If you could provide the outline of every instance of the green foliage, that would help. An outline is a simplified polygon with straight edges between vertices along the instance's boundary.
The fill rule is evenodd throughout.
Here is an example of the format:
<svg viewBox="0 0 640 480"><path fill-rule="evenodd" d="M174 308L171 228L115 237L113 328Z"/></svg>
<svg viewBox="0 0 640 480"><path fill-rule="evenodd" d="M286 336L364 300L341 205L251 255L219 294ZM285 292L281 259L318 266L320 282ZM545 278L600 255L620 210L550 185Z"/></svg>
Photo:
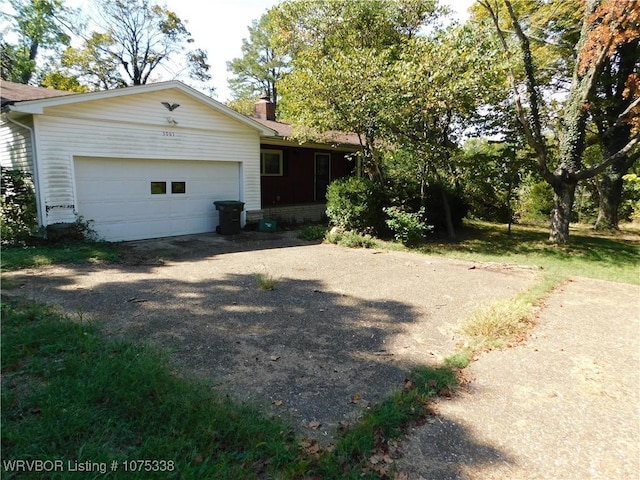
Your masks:
<svg viewBox="0 0 640 480"><path fill-rule="evenodd" d="M18 83L28 83L37 73L37 65L43 49L55 51L62 46L70 44L70 37L66 32L66 25L69 21L72 11L64 5L63 0L10 0L9 3L15 12L15 16L2 11L2 17L9 17L10 31L16 35L17 41L14 45L4 42L0 45L2 51L0 67L1 78Z"/></svg>
<svg viewBox="0 0 640 480"><path fill-rule="evenodd" d="M82 217L78 217L74 223L59 223L48 225L46 228L46 235L47 241L53 244L88 242L98 241L97 234L93 229L91 225L92 222L86 220Z"/></svg>
<svg viewBox="0 0 640 480"><path fill-rule="evenodd" d="M469 205L470 214L475 218L505 223L511 223L514 219L514 215L517 199L517 191L522 178L528 169L528 153L523 149L518 149L515 143L491 143L486 140L470 139L465 142L462 150L457 154L457 163L460 169L460 174L456 177L462 186L465 198Z"/></svg>
<svg viewBox="0 0 640 480"><path fill-rule="evenodd" d="M2 245L19 245L29 240L37 228L37 213L36 200L30 174L17 170L13 170L1 167L0 217L0 237Z"/></svg>
<svg viewBox="0 0 640 480"><path fill-rule="evenodd" d="M517 215L520 221L527 222L533 222L548 221L549 217L553 208L553 188L546 182L535 181L533 178L529 178L520 188L518 194L517 211Z"/></svg>
<svg viewBox="0 0 640 480"><path fill-rule="evenodd" d="M300 229L298 234L299 238L309 241L316 241L324 239L327 233L327 228L323 225L307 225Z"/></svg>
<svg viewBox="0 0 640 480"><path fill-rule="evenodd" d="M406 246L413 246L417 245L423 241L427 233L431 231L433 227L425 222L425 212L423 208L416 212L407 212L396 206L392 207L385 207L384 211L389 218L385 221L393 234L395 239Z"/></svg>
<svg viewBox="0 0 640 480"><path fill-rule="evenodd" d="M326 213L331 224L347 231L353 231L361 233L378 233L384 231L384 215L382 210L384 203L384 196L381 188L372 181L364 178L352 177L348 177L331 182L327 190L327 206Z"/></svg>
<svg viewBox="0 0 640 480"><path fill-rule="evenodd" d="M278 282L279 281L269 274L256 274L255 276L256 282L260 290L264 290L269 291L274 290Z"/></svg>
<svg viewBox="0 0 640 480"><path fill-rule="evenodd" d="M543 270L553 276L580 276L605 280L640 284L638 273L640 266L640 236L637 231L631 230L624 231L624 236L616 234L595 234L590 227L578 225L574 227L572 246L559 247L549 244L547 233L544 226L516 225L509 234L504 226L483 222L466 220L465 224L464 237L453 243L428 243L420 250L430 255L440 255L475 262L492 262L503 264L529 265Z"/></svg>
<svg viewBox="0 0 640 480"><path fill-rule="evenodd" d="M111 89L131 85L139 85L147 83L158 68L168 68L174 64L182 71L188 72L189 78L199 82L206 82L210 79L207 53L199 48L188 52L186 47L194 41L184 22L174 12L159 4L144 0L126 1L97 0L93 21L98 30L83 35L84 42L80 47L68 47L61 59L61 75L79 79L95 90ZM184 62L180 63L179 58L184 58Z"/></svg>
<svg viewBox="0 0 640 480"><path fill-rule="evenodd" d="M377 242L371 235L367 234L363 235L354 231L345 231L338 228L334 228L328 232L325 237L326 241L350 248L372 248L376 246Z"/></svg>
<svg viewBox="0 0 640 480"><path fill-rule="evenodd" d="M229 81L229 86L234 95L233 104L237 106L241 105L247 100L252 100L251 108L256 99L267 95L277 108L279 102L278 85L280 81L290 69L290 60L286 53L276 50L277 31L274 19L274 10L268 10L258 21L254 20L249 28L249 39L243 39L241 50L243 56L227 62L227 69L234 75Z"/></svg>
<svg viewBox="0 0 640 480"><path fill-rule="evenodd" d="M635 173L630 173L623 176L624 184L623 183L622 203L619 214L621 219L624 219L634 221L640 221L640 176Z"/></svg>
<svg viewBox="0 0 640 480"><path fill-rule="evenodd" d="M287 98L287 114L299 124L316 132L335 130L357 133L364 140L362 161L364 172L371 178L380 183L383 177L379 139L384 132L384 116L393 110L394 77L391 67L398 59L403 47L414 37L421 28L428 25L437 15L434 0L418 0L410 2L393 2L382 0L335 2L313 0L308 2L286 1L277 6L277 16L280 34L278 44L292 55L292 70L283 82L282 88Z"/></svg>

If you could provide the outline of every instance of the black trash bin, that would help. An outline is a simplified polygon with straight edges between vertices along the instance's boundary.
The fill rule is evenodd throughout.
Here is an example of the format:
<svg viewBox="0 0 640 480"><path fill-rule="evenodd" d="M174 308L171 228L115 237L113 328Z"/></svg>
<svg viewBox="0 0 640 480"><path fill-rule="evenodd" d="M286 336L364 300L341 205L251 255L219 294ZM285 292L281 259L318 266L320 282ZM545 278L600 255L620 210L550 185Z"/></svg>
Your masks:
<svg viewBox="0 0 640 480"><path fill-rule="evenodd" d="M238 234L241 230L240 217L244 207L244 203L239 201L229 200L222 201L215 201L214 204L219 214L219 224L216 228L216 232L219 234L226 235Z"/></svg>

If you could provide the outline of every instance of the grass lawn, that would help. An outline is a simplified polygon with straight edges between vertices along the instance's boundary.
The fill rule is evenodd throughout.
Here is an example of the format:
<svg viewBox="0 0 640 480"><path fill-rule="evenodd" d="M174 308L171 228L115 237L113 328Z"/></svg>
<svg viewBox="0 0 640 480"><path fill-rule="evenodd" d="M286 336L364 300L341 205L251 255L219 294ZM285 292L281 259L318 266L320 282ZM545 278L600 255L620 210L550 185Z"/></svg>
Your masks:
<svg viewBox="0 0 640 480"><path fill-rule="evenodd" d="M640 230L629 230L612 233L600 233L585 225L572 226L570 244L566 246L556 246L548 243L548 229L544 227L514 225L509 235L506 226L476 221L468 221L459 232L459 240L454 242L431 240L419 249L423 253L472 261L532 265L542 267L543 271L555 277L572 276L579 276L612 281L640 284Z"/></svg>
<svg viewBox="0 0 640 480"><path fill-rule="evenodd" d="M94 243L81 243L54 245L32 246L3 248L0 257L0 264L2 271L11 271L20 269L62 263L97 263L107 261L118 261L121 247L118 243L98 242Z"/></svg>

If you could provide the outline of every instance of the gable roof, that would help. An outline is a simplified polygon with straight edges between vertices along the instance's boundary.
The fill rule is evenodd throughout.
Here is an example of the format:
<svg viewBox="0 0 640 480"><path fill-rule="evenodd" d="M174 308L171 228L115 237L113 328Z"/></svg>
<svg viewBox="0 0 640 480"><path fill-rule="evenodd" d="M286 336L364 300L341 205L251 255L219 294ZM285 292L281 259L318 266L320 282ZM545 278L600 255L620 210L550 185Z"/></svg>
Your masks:
<svg viewBox="0 0 640 480"><path fill-rule="evenodd" d="M42 114L45 108L103 99L113 98L172 89L178 90L222 113L257 131L263 136L273 136L277 133L272 129L258 122L254 119L241 114L221 103L178 81L161 82L123 88L93 92L83 93L64 92L55 90L16 84L2 81L2 96L3 106L12 111L30 114ZM9 84L8 95L5 91L5 84ZM8 103L4 103L6 93Z"/></svg>
<svg viewBox="0 0 640 480"><path fill-rule="evenodd" d="M50 98L69 95L73 95L75 92L64 91L47 88L38 87L1 80L0 83L0 106L3 107L7 105L11 105L17 102Z"/></svg>

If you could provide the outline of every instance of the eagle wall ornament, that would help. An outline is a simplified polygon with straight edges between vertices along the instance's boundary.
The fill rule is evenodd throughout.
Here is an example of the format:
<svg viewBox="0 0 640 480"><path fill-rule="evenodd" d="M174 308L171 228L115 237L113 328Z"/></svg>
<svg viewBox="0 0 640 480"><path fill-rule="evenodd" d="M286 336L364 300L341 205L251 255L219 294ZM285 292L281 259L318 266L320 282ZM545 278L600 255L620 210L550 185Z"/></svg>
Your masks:
<svg viewBox="0 0 640 480"><path fill-rule="evenodd" d="M168 102L161 102L161 104L165 106L169 111L172 111L179 107L180 105L176 103L171 104Z"/></svg>

